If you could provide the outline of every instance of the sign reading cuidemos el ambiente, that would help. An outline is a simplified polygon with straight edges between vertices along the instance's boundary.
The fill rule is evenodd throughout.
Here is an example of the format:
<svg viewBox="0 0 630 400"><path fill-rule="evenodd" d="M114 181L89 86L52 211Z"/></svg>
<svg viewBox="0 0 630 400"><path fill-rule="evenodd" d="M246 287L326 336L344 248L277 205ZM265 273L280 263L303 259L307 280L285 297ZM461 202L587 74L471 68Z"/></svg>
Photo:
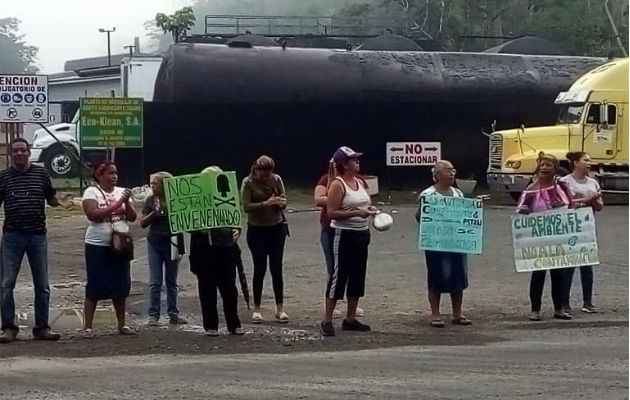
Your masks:
<svg viewBox="0 0 630 400"><path fill-rule="evenodd" d="M535 214L512 216L511 221L515 263L517 272L522 272L595 265L599 264L598 250L595 220L593 210L589 208L554 210Z"/></svg>

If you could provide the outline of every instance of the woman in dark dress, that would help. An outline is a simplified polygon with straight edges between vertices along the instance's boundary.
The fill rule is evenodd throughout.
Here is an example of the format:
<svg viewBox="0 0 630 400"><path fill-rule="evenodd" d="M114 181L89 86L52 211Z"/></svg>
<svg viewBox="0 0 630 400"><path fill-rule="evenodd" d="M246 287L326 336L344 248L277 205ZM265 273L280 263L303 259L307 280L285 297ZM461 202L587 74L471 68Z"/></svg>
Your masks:
<svg viewBox="0 0 630 400"><path fill-rule="evenodd" d="M431 310L431 317L430 326L435 327L445 327L440 312L441 293L450 293L452 305L452 323L460 325L471 325L472 321L462 314L463 292L468 286L467 265L467 255L462 253L431 251L425 251L428 285L428 298ZM447 160L438 161L432 171L435 184L421 192L418 199L425 196L443 196L464 197L462 192L453 186L456 172L452 164ZM415 216L419 223L420 217L420 209Z"/></svg>

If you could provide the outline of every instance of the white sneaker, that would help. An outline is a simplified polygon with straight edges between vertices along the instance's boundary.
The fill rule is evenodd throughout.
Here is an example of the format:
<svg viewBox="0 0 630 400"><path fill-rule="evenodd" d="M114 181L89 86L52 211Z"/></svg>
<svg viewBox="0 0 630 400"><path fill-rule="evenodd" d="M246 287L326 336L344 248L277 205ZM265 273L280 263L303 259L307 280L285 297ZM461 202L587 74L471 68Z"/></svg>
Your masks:
<svg viewBox="0 0 630 400"><path fill-rule="evenodd" d="M218 331L219 330L206 330L205 332L205 336L216 337L220 335Z"/></svg>

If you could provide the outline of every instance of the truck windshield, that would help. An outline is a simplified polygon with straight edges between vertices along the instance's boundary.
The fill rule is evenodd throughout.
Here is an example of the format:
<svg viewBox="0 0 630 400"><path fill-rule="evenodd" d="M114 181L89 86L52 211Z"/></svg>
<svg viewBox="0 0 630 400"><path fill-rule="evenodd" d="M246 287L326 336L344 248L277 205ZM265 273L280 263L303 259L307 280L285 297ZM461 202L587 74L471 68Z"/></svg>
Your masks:
<svg viewBox="0 0 630 400"><path fill-rule="evenodd" d="M577 123L581 120L582 114L584 107L583 105L564 105L560 110L557 123L560 124L566 124Z"/></svg>

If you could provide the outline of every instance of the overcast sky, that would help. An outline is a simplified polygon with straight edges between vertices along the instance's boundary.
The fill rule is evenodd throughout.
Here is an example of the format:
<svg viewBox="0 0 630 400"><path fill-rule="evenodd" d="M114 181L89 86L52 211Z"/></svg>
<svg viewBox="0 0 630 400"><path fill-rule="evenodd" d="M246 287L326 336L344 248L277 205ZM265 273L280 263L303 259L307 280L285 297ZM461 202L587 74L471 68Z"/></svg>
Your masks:
<svg viewBox="0 0 630 400"><path fill-rule="evenodd" d="M158 12L171 13L175 10L192 3L192 0L0 0L0 17L15 17L21 20L20 33L25 35L26 44L38 46L39 65L42 73L62 72L65 60L97 56L107 54L107 43L106 34L98 32L98 28L107 28L116 27L116 31L111 34L111 48L112 54L124 52L123 46L133 44L133 36L140 36L142 42L146 43L144 22L152 19Z"/></svg>

